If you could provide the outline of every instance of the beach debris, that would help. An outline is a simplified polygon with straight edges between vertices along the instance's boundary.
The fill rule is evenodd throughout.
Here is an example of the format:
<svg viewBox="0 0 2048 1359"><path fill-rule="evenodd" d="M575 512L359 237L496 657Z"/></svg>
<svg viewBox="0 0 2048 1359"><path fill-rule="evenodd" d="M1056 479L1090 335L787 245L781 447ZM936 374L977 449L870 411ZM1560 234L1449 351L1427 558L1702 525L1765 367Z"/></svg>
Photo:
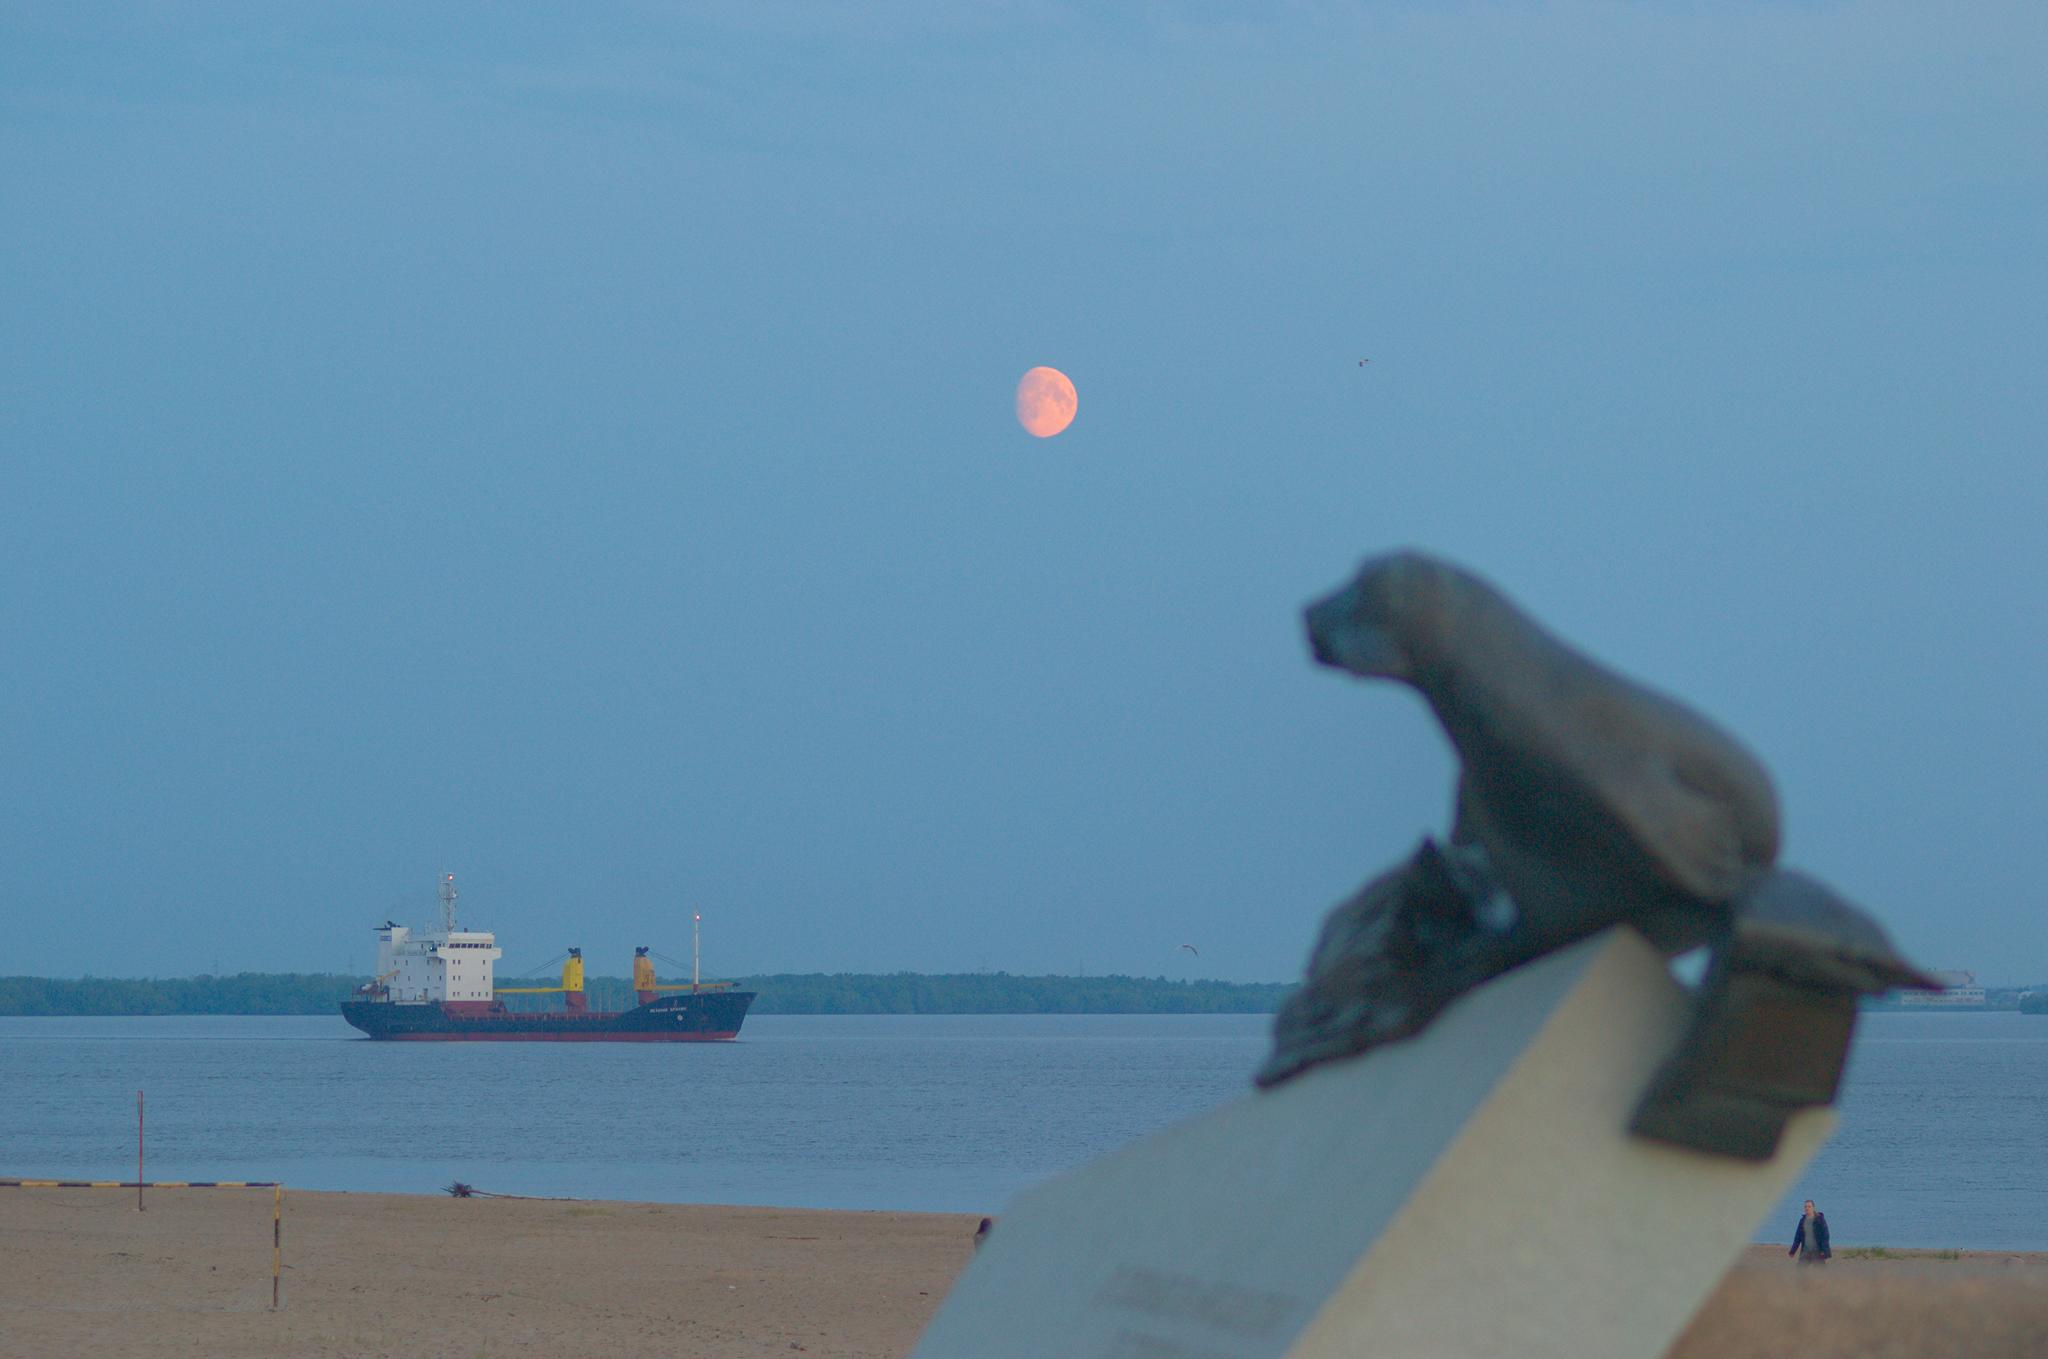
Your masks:
<svg viewBox="0 0 2048 1359"><path fill-rule="evenodd" d="M444 1192L454 1197L556 1202L584 1202L589 1201L573 1196L543 1196L497 1193L480 1190L465 1182L455 1181L444 1188Z"/></svg>

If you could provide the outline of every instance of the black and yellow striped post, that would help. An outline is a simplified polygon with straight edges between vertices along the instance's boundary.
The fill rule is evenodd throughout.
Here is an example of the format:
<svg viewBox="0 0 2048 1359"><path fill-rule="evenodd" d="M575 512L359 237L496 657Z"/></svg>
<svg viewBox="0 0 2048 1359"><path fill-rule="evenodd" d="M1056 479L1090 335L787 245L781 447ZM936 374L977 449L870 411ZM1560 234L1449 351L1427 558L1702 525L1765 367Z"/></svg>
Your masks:
<svg viewBox="0 0 2048 1359"><path fill-rule="evenodd" d="M148 1188L167 1189L190 1188L281 1188L281 1182L255 1181L236 1182L232 1181L154 1181L68 1180L0 1177L0 1188Z"/></svg>
<svg viewBox="0 0 2048 1359"><path fill-rule="evenodd" d="M279 1297L281 1270L281 1226L282 1184L273 1185L274 1192L273 1215L273 1290L272 1311L279 1310L280 1303Z"/></svg>
<svg viewBox="0 0 2048 1359"><path fill-rule="evenodd" d="M0 1177L0 1188L37 1189L75 1189L136 1188L139 1194L144 1189L273 1188L273 1288L272 1311L281 1308L281 1249L282 1183L266 1181L156 1181L72 1180Z"/></svg>

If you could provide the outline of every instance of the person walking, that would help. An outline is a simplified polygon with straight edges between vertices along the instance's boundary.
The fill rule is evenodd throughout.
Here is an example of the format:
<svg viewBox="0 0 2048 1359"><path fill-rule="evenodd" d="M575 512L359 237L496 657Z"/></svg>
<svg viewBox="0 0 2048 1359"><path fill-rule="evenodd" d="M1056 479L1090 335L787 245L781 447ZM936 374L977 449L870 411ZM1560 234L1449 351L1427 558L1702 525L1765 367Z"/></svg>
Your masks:
<svg viewBox="0 0 2048 1359"><path fill-rule="evenodd" d="M1796 1256L1801 1265L1822 1263L1831 1257L1829 1231L1825 1216L1817 1210L1814 1201L1808 1199L1804 1204L1804 1212L1797 1224L1788 1255Z"/></svg>

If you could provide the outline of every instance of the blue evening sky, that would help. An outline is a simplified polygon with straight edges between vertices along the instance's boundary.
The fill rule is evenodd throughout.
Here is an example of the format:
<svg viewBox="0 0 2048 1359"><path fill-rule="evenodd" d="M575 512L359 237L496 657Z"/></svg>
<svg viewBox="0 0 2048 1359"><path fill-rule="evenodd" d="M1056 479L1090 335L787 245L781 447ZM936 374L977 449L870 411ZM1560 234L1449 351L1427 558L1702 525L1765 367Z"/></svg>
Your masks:
<svg viewBox="0 0 2048 1359"><path fill-rule="evenodd" d="M638 942L684 957L696 907L713 970L978 969L1293 976L1327 906L1445 820L1452 763L1418 700L1311 667L1296 611L1375 550L1416 543L1473 564L1587 650L1713 714L1775 769L1793 861L1869 906L1918 960L2000 981L2048 980L2040 845L2048 817L2043 430L2048 418L2048 12L2036 3L1244 5L223 5L8 4L0 18L0 971L116 975L367 966L374 923L429 919L443 867L516 966L578 943L616 974ZM1073 375L1080 418L1048 442L1016 427L1011 388L1036 363Z"/></svg>

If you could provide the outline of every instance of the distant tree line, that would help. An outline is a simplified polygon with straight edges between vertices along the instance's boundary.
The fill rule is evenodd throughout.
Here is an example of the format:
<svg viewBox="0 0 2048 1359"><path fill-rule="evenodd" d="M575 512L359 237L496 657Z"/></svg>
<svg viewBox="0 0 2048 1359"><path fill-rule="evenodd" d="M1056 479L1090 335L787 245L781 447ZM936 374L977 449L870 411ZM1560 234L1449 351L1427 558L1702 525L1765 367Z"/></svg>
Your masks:
<svg viewBox="0 0 2048 1359"><path fill-rule="evenodd" d="M775 974L732 979L739 988L758 992L754 1014L1172 1014L1273 1012L1291 989L1288 984L1189 981L1123 976L1022 976L999 972L964 974ZM242 973L231 976L146 979L0 977L0 1016L243 1015L328 1015L369 978L334 974ZM589 1005L595 1009L627 1009L636 1003L629 979L606 977L586 980ZM558 996L508 997L520 1009L560 1005Z"/></svg>
<svg viewBox="0 0 2048 1359"><path fill-rule="evenodd" d="M237 975L157 979L110 979L87 977L76 981L22 976L0 977L0 1016L206 1015L210 1014L287 1015L330 1013L368 978L325 974L242 973Z"/></svg>
<svg viewBox="0 0 2048 1359"><path fill-rule="evenodd" d="M966 974L777 974L738 979L741 987L759 992L754 1012L794 1014L881 1014L1272 1013L1292 989L1291 984L1169 980L1165 977L1099 976L1024 976L998 972Z"/></svg>

